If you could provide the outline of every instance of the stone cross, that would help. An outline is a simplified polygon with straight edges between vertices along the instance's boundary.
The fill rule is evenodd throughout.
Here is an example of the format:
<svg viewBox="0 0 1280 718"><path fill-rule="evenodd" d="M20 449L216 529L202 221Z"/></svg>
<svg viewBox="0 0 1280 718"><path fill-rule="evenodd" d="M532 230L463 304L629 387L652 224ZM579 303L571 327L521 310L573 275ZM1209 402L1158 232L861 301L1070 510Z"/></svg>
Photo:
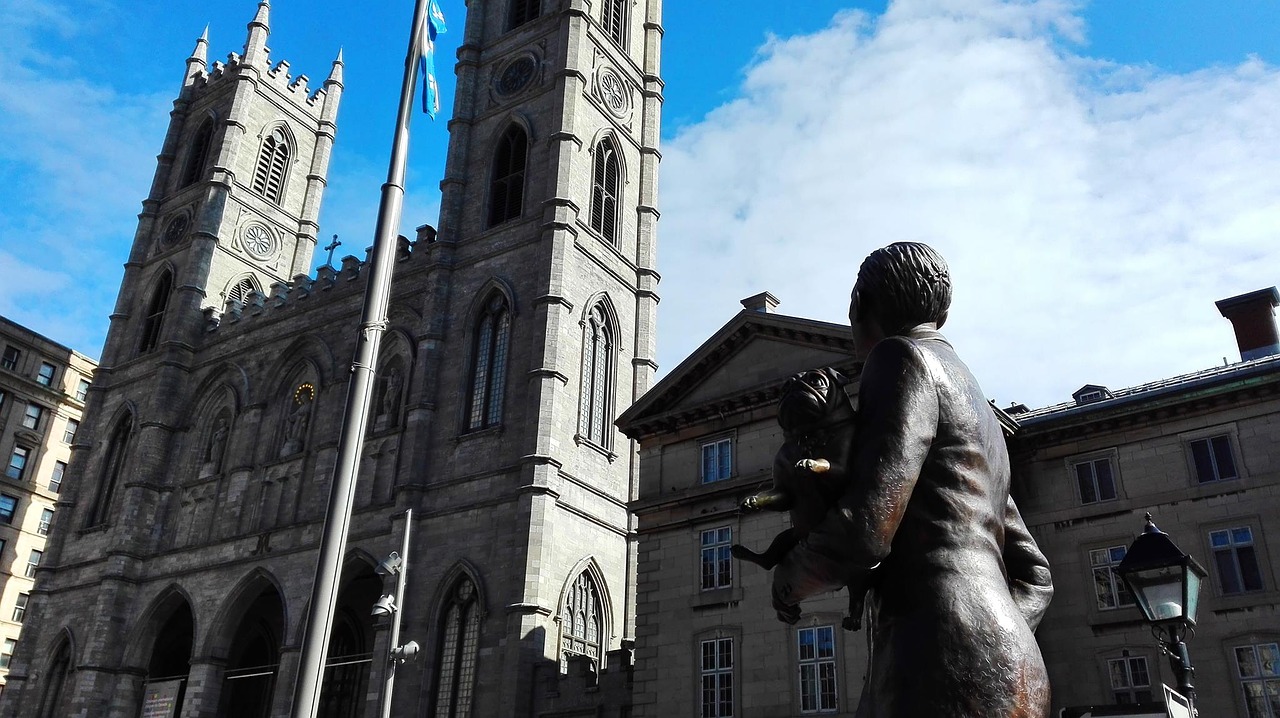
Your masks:
<svg viewBox="0 0 1280 718"><path fill-rule="evenodd" d="M326 266L332 266L332 259L334 250L342 244L338 239L338 235L334 233L332 242L323 248L328 251L328 256L326 262Z"/></svg>

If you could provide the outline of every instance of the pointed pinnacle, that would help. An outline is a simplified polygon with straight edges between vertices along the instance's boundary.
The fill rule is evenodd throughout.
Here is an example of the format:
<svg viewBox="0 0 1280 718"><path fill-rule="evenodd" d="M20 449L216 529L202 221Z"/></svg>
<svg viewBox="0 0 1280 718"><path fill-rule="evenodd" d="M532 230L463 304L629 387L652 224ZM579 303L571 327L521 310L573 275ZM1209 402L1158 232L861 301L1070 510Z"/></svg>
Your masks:
<svg viewBox="0 0 1280 718"><path fill-rule="evenodd" d="M268 0L260 0L257 11L251 24L256 24L260 25L264 28L269 30L269 16L270 4Z"/></svg>
<svg viewBox="0 0 1280 718"><path fill-rule="evenodd" d="M344 65L343 58L343 51L341 46L337 55L333 62L330 74L326 80L325 84L338 83L340 86L343 82L343 69Z"/></svg>
<svg viewBox="0 0 1280 718"><path fill-rule="evenodd" d="M197 41L191 55L187 63L196 62L203 64L207 63L208 32L209 28L207 24L205 29Z"/></svg>

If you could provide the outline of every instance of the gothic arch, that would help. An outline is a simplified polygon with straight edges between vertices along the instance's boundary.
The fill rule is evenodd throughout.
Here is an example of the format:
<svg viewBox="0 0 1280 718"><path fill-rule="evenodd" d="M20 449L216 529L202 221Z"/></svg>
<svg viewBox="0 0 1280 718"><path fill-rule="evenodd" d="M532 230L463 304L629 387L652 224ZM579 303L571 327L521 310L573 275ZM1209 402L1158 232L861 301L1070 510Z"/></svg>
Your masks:
<svg viewBox="0 0 1280 718"><path fill-rule="evenodd" d="M202 180L207 174L214 147L213 140L218 122L217 114L210 110L203 113L203 119L198 116L188 119L197 128L187 138L181 173L181 180L177 188L182 189Z"/></svg>
<svg viewBox="0 0 1280 718"><path fill-rule="evenodd" d="M475 585L477 596L477 603L482 619L488 612L487 589L479 571L475 565L465 558L460 558L444 573L438 582L430 603L432 616L438 616L448 597L448 593L459 578L465 576Z"/></svg>
<svg viewBox="0 0 1280 718"><path fill-rule="evenodd" d="M69 679L78 662L76 658L79 653L74 636L70 629L64 626L49 644L50 648L43 662L43 669L40 673L42 686L39 691L39 701L36 715L40 718L60 718L71 713L68 701L72 693Z"/></svg>
<svg viewBox="0 0 1280 718"><path fill-rule="evenodd" d="M627 153L622 149L634 143L627 139L611 126L605 126L595 132L587 149L588 156L594 159L595 150L607 139L612 142L618 158L620 177L622 186L629 184L631 175Z"/></svg>
<svg viewBox="0 0 1280 718"><path fill-rule="evenodd" d="M111 419L106 425L109 429L105 443L105 451L101 453L102 459L100 464L94 467L89 475L97 477L96 486L91 488L92 501L88 503L88 515L84 523L85 527L99 526L107 523L126 464L131 460L130 450L137 427L137 415L132 402L127 401L118 407Z"/></svg>
<svg viewBox="0 0 1280 718"><path fill-rule="evenodd" d="M249 294L255 291L266 296L256 277L251 273L243 273L230 281L222 293L222 302L220 306L224 306L228 300L235 299L242 305L246 305Z"/></svg>
<svg viewBox="0 0 1280 718"><path fill-rule="evenodd" d="M488 300L492 293L497 292L503 295L509 311L514 319L518 314L518 308L515 289L510 282L503 278L495 276L491 276L473 293L465 315L467 326L471 326L478 320L480 315L484 310Z"/></svg>
<svg viewBox="0 0 1280 718"><path fill-rule="evenodd" d="M324 341L314 334L304 334L275 355L280 358L266 380L259 385L258 393L253 398L255 403L268 403L280 392L287 389L283 386L292 379L296 369L304 364L314 369L317 388L326 388L332 384L337 373L337 360L330 346Z"/></svg>
<svg viewBox="0 0 1280 718"><path fill-rule="evenodd" d="M189 593L177 583L170 583L159 591L135 622L130 640L125 650L122 665L137 670L146 671L157 639L160 635L165 624L178 611L185 606L192 616L192 642L194 647L194 637L199 634L199 622Z"/></svg>
<svg viewBox="0 0 1280 718"><path fill-rule="evenodd" d="M278 366L285 369L279 373L277 379L268 385L273 388L265 402L269 408L264 417L276 425L275 439L267 444L266 453L261 457L268 461L305 452L315 431L316 410L325 381L315 363L307 358L300 358L293 361L286 360Z"/></svg>
<svg viewBox="0 0 1280 718"><path fill-rule="evenodd" d="M589 321L592 310L598 305L602 307L608 326L614 337L620 336L621 327L619 322L617 309L610 295L604 290L593 293L584 304L580 317L580 326L586 326ZM616 343L614 349L620 351L620 347Z"/></svg>
<svg viewBox="0 0 1280 718"><path fill-rule="evenodd" d="M500 280L490 280L485 286L490 288L474 296L467 322L466 340L468 348L463 396L466 400L459 406L463 431L477 431L499 426L503 420L512 329L514 324L510 289Z"/></svg>
<svg viewBox="0 0 1280 718"><path fill-rule="evenodd" d="M582 348L579 395L579 412L577 440L607 451L611 451L614 435L613 425L617 390L618 357L621 353L619 324L616 311L609 296L601 291L584 305L584 312L580 321L582 332Z"/></svg>
<svg viewBox="0 0 1280 718"><path fill-rule="evenodd" d="M143 354L155 349L158 345L168 307L175 290L175 270L169 262L165 260L160 265L141 286L148 287L140 326L138 324L138 354Z"/></svg>
<svg viewBox="0 0 1280 718"><path fill-rule="evenodd" d="M471 715L474 702L476 679L480 657L480 637L487 612L483 585L474 566L460 559L440 580L432 604L428 649L430 678L423 683L427 689L431 716Z"/></svg>
<svg viewBox="0 0 1280 718"><path fill-rule="evenodd" d="M251 381L247 371L240 365L230 361L222 361L204 373L194 391L189 395L193 398L188 405L186 413L187 424L191 425L207 407L219 391L225 391L232 404L231 408L237 414L242 412L250 395Z"/></svg>
<svg viewBox="0 0 1280 718"><path fill-rule="evenodd" d="M597 666L603 666L604 655L608 650L613 638L614 614L614 604L602 571L593 555L579 560L570 571L563 586L557 606L555 621L559 626L559 651L562 657L565 652L566 634L567 627L564 623L564 619L580 577L587 576L595 589L599 605L599 654L596 658Z"/></svg>
<svg viewBox="0 0 1280 718"><path fill-rule="evenodd" d="M260 565L252 569L236 583L218 608L203 637L197 639L197 655L221 658L227 657L236 630L247 612L260 597L270 591L278 597L281 609L281 624L285 627L289 626L288 605L284 597L285 593L282 585L275 575ZM282 643L287 633L282 630L279 638Z"/></svg>
<svg viewBox="0 0 1280 718"><path fill-rule="evenodd" d="M283 120L277 120L264 126L259 135L259 148L251 181L251 189L277 205L282 205L287 190L290 170L298 160L298 142L289 124Z"/></svg>

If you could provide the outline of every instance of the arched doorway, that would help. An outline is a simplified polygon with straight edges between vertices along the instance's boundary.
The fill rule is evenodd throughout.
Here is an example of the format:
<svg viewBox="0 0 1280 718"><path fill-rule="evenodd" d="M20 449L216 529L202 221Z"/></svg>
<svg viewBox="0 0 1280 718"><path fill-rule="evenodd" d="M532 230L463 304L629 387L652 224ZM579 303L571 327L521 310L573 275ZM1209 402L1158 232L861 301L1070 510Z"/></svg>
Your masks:
<svg viewBox="0 0 1280 718"><path fill-rule="evenodd" d="M372 606L381 594L382 581L369 565L361 561L350 561L344 571L344 584L340 593L335 614L318 713L319 718L357 718L363 714L372 659L373 627Z"/></svg>
<svg viewBox="0 0 1280 718"><path fill-rule="evenodd" d="M148 716L180 716L188 677L194 642L194 619L190 606L185 600L179 599L166 620L156 633L147 670L142 698L143 704L142 714Z"/></svg>
<svg viewBox="0 0 1280 718"><path fill-rule="evenodd" d="M53 653L53 657L48 666L41 695L40 704L37 714L40 718L59 718L70 714L70 703L71 693L68 689L69 676L72 670L71 663L72 649L70 640L64 635Z"/></svg>
<svg viewBox="0 0 1280 718"><path fill-rule="evenodd" d="M267 585L250 604L244 613L231 641L223 682L221 703L218 715L239 718L269 718L279 661L281 641L284 634L284 614L282 602L274 586Z"/></svg>

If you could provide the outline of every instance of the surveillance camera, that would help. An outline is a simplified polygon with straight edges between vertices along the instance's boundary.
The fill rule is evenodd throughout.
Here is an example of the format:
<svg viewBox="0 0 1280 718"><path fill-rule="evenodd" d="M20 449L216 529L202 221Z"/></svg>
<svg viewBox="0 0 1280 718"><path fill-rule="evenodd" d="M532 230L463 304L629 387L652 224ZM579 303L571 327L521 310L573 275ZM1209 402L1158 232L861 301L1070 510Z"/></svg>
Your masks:
<svg viewBox="0 0 1280 718"><path fill-rule="evenodd" d="M390 594L383 594L374 604L371 611L371 615L375 617L383 617L393 615L397 610L394 599Z"/></svg>
<svg viewBox="0 0 1280 718"><path fill-rule="evenodd" d="M402 567L403 561L400 555L396 552L392 552L389 556L377 565L375 572L380 575L386 576L396 574Z"/></svg>
<svg viewBox="0 0 1280 718"><path fill-rule="evenodd" d="M412 640L399 647L392 649L391 654L392 659L400 662L415 661L417 656L420 651L420 646L416 642Z"/></svg>

